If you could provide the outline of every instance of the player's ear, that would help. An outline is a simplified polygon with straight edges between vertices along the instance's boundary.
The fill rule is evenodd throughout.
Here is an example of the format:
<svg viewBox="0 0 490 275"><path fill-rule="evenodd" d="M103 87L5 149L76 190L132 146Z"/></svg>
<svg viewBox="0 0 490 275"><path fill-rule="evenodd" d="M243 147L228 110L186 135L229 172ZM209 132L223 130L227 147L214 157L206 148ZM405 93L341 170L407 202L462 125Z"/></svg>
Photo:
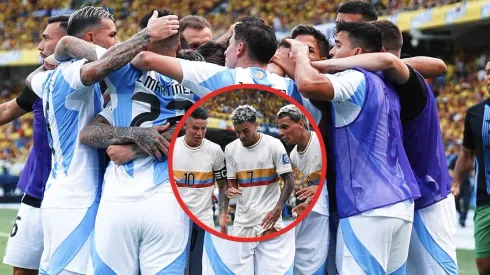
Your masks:
<svg viewBox="0 0 490 275"><path fill-rule="evenodd" d="M355 50L354 55L358 55L363 53L363 50L359 47L358 46Z"/></svg>
<svg viewBox="0 0 490 275"><path fill-rule="evenodd" d="M240 57L244 55L245 54L245 50L246 46L245 43L241 42L238 45L237 53L237 57Z"/></svg>
<svg viewBox="0 0 490 275"><path fill-rule="evenodd" d="M94 36L95 36L93 32L88 32L86 33L85 34L85 41L92 43L94 43L95 45Z"/></svg>

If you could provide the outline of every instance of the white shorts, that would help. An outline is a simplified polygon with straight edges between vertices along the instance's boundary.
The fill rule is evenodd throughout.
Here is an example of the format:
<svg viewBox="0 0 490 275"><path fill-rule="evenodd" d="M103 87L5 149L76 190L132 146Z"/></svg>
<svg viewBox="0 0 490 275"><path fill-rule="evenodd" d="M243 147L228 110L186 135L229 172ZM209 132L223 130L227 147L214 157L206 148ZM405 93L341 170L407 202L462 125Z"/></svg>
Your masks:
<svg viewBox="0 0 490 275"><path fill-rule="evenodd" d="M280 236L270 240L259 242L237 242L231 241L217 237L207 232L205 234L202 265L202 274L207 275L229 274L250 275L273 274L282 275L286 274L292 275L294 262L295 248L294 231L288 231Z"/></svg>
<svg viewBox="0 0 490 275"><path fill-rule="evenodd" d="M3 262L5 264L20 268L36 270L39 268L43 249L43 239L42 216L41 209L22 203L21 202L19 210L8 241Z"/></svg>
<svg viewBox="0 0 490 275"><path fill-rule="evenodd" d="M311 211L305 218L304 220L295 227L295 246L296 248L294 266L294 275L326 274L326 264L328 253L330 233L329 235L329 217L316 212Z"/></svg>
<svg viewBox="0 0 490 275"><path fill-rule="evenodd" d="M44 237L44 248L41 260L39 274L58 274L64 270L80 274L86 274L87 268L89 262L90 244L90 237L93 231L98 206L98 202L94 202L89 208L75 209L46 208L42 210Z"/></svg>
<svg viewBox="0 0 490 275"><path fill-rule="evenodd" d="M412 222L392 217L375 217L369 216L358 215L347 218L340 219L337 237L336 263L339 274L353 275L370 274L405 274L406 262L408 255L411 231L412 231Z"/></svg>
<svg viewBox="0 0 490 275"><path fill-rule="evenodd" d="M190 228L190 220L178 203L170 188L161 190L145 200L139 201L101 201L94 231L94 243L91 253L93 264L93 274L99 274L183 274L187 264L188 256L188 247Z"/></svg>
<svg viewBox="0 0 490 275"><path fill-rule="evenodd" d="M458 267L456 257L456 246L455 242L456 226L455 201L454 196L450 195L445 199L430 206L416 211L415 214L407 263L407 274L421 275L458 274Z"/></svg>

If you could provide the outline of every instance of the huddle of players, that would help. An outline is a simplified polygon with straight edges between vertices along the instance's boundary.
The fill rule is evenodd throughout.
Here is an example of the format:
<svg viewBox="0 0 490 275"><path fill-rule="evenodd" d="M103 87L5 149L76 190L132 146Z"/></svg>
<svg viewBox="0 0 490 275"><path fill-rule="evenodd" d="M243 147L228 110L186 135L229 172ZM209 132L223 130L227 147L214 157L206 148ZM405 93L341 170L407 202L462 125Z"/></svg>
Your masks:
<svg viewBox="0 0 490 275"><path fill-rule="evenodd" d="M295 106L291 104L280 109L277 114L277 122L280 130L279 134L284 141L295 146L290 155L290 160L282 143L276 138L257 132L256 110L252 106L244 105L237 107L230 116L238 139L227 145L223 154L220 146L204 138L207 127L207 110L203 107L198 107L185 122L185 135L177 139L174 149L173 162L174 177L180 194L191 212L205 225L214 228L211 201L212 190L216 179L220 192L219 198L221 231L226 234L226 209L229 199L238 195L236 214L232 235L240 237L260 237L282 229L281 211L293 188L292 165L298 167L307 177L309 186L301 191L309 200L293 209L299 214L306 208L317 190L321 175L322 163L321 147L315 132L309 130L309 125L305 115ZM235 243L205 233L203 256L203 274L220 274L224 272L236 274L269 273L278 273L312 274L324 264L327 258L329 233L328 226L328 211L327 194L322 192L322 196L304 221L296 227L295 237L289 232L268 241L248 243ZM284 186L281 191L279 184L279 177L283 178ZM312 238L318 242L312 243Z"/></svg>
<svg viewBox="0 0 490 275"><path fill-rule="evenodd" d="M37 221L42 217L44 244L40 273L89 273L87 265L97 273L180 273L185 269L189 222L169 190L165 152L174 126L187 107L205 94L222 87L239 83L264 84L283 91L304 106L323 130L329 155L328 184L330 196L330 231L337 242L336 256L338 272L342 274L383 274L388 273L457 274L451 199L446 198L450 191L435 101L429 87L417 71L426 77L440 75L441 61L429 58L399 59L402 42L400 32L389 22L362 23L353 21L373 21L378 17L370 5L359 2L347 2L339 10L335 45L330 53L335 59L320 61L313 60L328 43L317 43L311 47L308 41L288 40L295 63L276 50L275 35L271 28L255 19L232 26L224 66L175 58L178 47L178 22L174 16L157 17L149 14L140 32L127 41L111 47L119 41L111 15L101 9L88 7L74 13L68 23L67 34L80 38L66 37L61 40L50 62L59 63L55 70L44 72L42 67L27 78L27 83L42 100L42 108L31 105L46 118L48 132L46 136L53 164L44 192L41 215L37 213ZM255 257L264 259L266 269L255 268L256 273L287 273L292 265L283 270L277 266L288 264L281 248L272 249L275 238L265 250L255 243ZM32 269L36 258L26 257L22 247L9 241L6 260L11 253L20 264L10 261L11 265ZM100 83L104 79L111 98L111 104L104 111ZM266 71L270 59L290 77L286 78ZM112 159L103 177L103 156L97 148L106 148ZM233 273L233 267L221 264L224 260L214 253L210 262ZM206 253L221 251L218 243L206 246ZM236 243L236 250L249 255L250 249ZM93 263L88 265L89 243ZM173 209L162 216L159 209ZM27 243L40 242L25 236ZM344 71L336 74L322 74L328 71ZM337 214L340 219L336 238L337 226L335 222ZM22 227L21 219L17 219L19 233ZM19 98L18 106L27 106ZM24 198L23 204L35 204ZM383 48L390 53L379 53Z"/></svg>

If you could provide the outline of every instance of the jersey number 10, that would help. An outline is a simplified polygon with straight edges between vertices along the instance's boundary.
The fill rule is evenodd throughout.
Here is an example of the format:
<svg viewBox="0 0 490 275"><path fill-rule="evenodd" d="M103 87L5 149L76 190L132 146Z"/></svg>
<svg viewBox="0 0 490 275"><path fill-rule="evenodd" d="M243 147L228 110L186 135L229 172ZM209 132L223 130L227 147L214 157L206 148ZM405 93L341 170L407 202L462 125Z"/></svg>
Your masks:
<svg viewBox="0 0 490 275"><path fill-rule="evenodd" d="M193 186L195 182L195 175L192 173L184 173L185 181L185 186Z"/></svg>

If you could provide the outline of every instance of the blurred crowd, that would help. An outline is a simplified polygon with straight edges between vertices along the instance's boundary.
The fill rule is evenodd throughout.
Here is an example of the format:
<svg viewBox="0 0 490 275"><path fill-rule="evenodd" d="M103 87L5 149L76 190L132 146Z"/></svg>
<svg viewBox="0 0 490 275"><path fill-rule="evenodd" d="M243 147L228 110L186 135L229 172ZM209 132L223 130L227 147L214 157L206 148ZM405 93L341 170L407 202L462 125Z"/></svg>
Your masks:
<svg viewBox="0 0 490 275"><path fill-rule="evenodd" d="M242 0L195 0L175 1L165 0L159 1L121 0L12 0L0 0L0 50L29 49L35 49L41 35L39 27L46 25L49 16L68 12L87 5L94 5L106 7L113 13L119 32L118 36L123 41L135 34L138 29L138 21L144 14L153 9L167 8L181 17L190 14L202 16L211 24L214 36L218 36L225 32L227 28L239 18L248 15L258 16L271 26L277 31L286 31L301 23L310 25L333 22L336 16L336 9L343 0L287 0L274 2L263 0L258 1ZM380 15L389 15L401 11L412 10L448 4L461 1L453 0L369 0L374 4Z"/></svg>
<svg viewBox="0 0 490 275"><path fill-rule="evenodd" d="M461 51L455 54L454 59L446 61L448 70L446 76L433 81L433 90L437 96L440 122L447 155L451 155L457 152L458 145L462 144L465 114L468 108L476 104L489 96L487 87L484 81L485 72L484 69L486 64L490 57L490 51L486 49L484 50L473 50Z"/></svg>
<svg viewBox="0 0 490 275"><path fill-rule="evenodd" d="M206 102L203 106L206 107L211 117L220 119L229 120L232 112L237 106L247 104L252 105L257 111L257 121L261 124L265 126L271 125L277 128L276 115L280 108L290 103L282 98L272 93L263 91L251 90L238 90L235 91L223 93Z"/></svg>
<svg viewBox="0 0 490 275"><path fill-rule="evenodd" d="M4 175L19 176L28 157L32 146L32 140L33 130L32 126L33 122L33 113L29 113L3 126L0 126L0 176ZM9 101L17 97L23 88L22 84L9 81L2 81L0 84L0 102L4 102Z"/></svg>

